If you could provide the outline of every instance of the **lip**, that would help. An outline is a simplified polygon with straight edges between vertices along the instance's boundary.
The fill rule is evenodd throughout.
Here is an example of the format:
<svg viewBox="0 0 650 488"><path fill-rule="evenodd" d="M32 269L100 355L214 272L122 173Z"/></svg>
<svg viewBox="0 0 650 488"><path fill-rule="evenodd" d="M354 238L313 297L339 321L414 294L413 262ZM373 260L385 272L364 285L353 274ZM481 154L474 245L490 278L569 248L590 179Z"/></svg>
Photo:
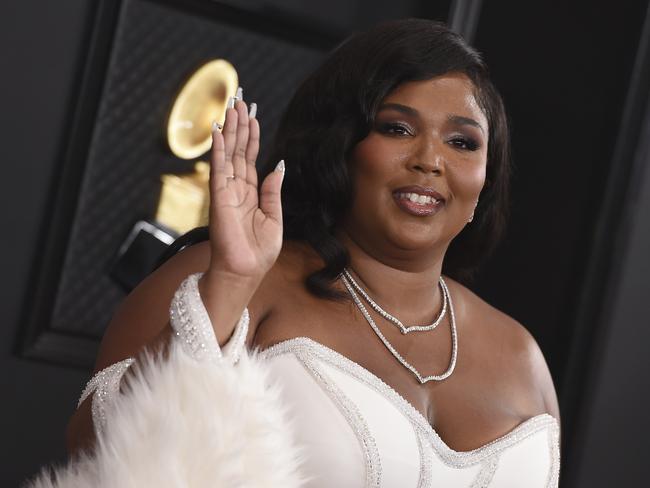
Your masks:
<svg viewBox="0 0 650 488"><path fill-rule="evenodd" d="M407 186L398 188L393 191L393 194L400 193L416 193L421 195L430 196L436 199L444 202L445 198L438 192L433 189L433 188L416 185Z"/></svg>
<svg viewBox="0 0 650 488"><path fill-rule="evenodd" d="M399 208L412 215L417 216L430 216L435 214L443 207L445 200L440 193L429 187L424 187L417 185L401 187L393 191L393 198ZM397 195L401 193L415 193L420 195L429 196L437 200L435 203L422 204L401 198L399 199Z"/></svg>

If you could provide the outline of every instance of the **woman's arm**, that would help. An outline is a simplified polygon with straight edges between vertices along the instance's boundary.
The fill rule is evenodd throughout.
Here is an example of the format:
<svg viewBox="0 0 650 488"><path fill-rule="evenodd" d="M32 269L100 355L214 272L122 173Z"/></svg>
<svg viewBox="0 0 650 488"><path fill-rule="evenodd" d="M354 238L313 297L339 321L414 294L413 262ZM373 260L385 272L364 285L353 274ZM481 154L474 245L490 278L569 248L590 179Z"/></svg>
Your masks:
<svg viewBox="0 0 650 488"><path fill-rule="evenodd" d="M258 191L255 163L259 147L259 124L255 118L249 118L247 105L240 100L227 110L223 133L213 126L213 145L211 158L209 242L190 247L172 258L143 281L126 299L114 316L102 341L95 367L96 372L129 357L136 357L146 349L158 349L167 345L173 336L169 323L169 307L175 292L188 275L200 272L199 291L219 344L223 345L231 336L242 314L264 277L276 260L282 244L282 216L280 198L280 189L284 173L283 161L278 169L267 176ZM79 407L70 421L67 431L67 446L72 453L81 447L92 445L94 434L91 415L92 394ZM253 338L256 326L252 323L248 338Z"/></svg>
<svg viewBox="0 0 650 488"><path fill-rule="evenodd" d="M169 323L169 306L175 291L183 280L190 274L205 271L209 264L209 243L201 243L185 249L175 256L144 280L124 301L118 309L108 327L101 343L94 370L96 372L129 357L137 357L145 349L152 351L165 349L171 338L173 332ZM91 412L92 394L80 405L71 418L67 427L66 440L68 451L72 453L83 447L91 447L95 437ZM234 292L211 298L214 307L232 311L233 316L246 306L246 300L250 292L238 297ZM236 324L236 320L224 327L224 321L214 326L220 346L227 342ZM256 322L250 321L249 338L254 334ZM253 316L260 316L264 312L254 310Z"/></svg>

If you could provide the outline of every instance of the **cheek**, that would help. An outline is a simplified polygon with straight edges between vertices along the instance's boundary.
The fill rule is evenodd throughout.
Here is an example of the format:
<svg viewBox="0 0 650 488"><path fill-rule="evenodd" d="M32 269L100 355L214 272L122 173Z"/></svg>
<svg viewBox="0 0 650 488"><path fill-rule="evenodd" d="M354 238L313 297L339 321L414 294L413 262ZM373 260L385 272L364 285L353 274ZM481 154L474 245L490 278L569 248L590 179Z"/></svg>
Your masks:
<svg viewBox="0 0 650 488"><path fill-rule="evenodd" d="M349 162L350 168L350 172L356 183L357 192L362 192L372 186L385 184L386 180L390 179L402 162L406 155L404 150L379 137L374 137L371 133L367 138L358 143L352 152Z"/></svg>
<svg viewBox="0 0 650 488"><path fill-rule="evenodd" d="M486 165L482 164L472 172L468 175L468 185L472 188L474 193L478 195L483 187L485 182L486 176Z"/></svg>
<svg viewBox="0 0 650 488"><path fill-rule="evenodd" d="M480 193L484 185L486 173L485 166L477 166L472 168L465 168L461 171L454 171L452 175L448 173L448 182L452 197L452 202L456 200L457 204L452 206L463 212L465 212L465 207L474 206L475 201L479 198Z"/></svg>
<svg viewBox="0 0 650 488"><path fill-rule="evenodd" d="M453 191L456 196L463 200L476 200L484 185L486 177L486 162L484 158L480 158L478 161L465 161L454 168L453 175Z"/></svg>

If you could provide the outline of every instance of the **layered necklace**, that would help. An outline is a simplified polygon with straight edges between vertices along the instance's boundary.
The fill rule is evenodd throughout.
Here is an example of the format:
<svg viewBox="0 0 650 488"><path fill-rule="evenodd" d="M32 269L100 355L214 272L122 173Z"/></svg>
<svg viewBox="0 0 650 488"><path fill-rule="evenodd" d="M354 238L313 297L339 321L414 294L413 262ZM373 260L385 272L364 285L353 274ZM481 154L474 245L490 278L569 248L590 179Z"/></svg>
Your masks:
<svg viewBox="0 0 650 488"><path fill-rule="evenodd" d="M354 279L348 269L344 269L340 277L353 300L373 330L392 355L405 367L414 374L421 384L431 381L440 381L446 379L453 373L456 364L458 349L458 344L453 303L446 284L441 275L439 281L442 297L442 307L440 312L431 324L425 325L406 326L395 317L384 310L372 299ZM417 331L429 331L435 329L441 322L445 314L449 311L452 342L452 352L449 366L445 372L439 375L422 376L416 368L403 358L383 334L370 315L359 296L359 295L379 314L393 324L398 327L402 334Z"/></svg>
<svg viewBox="0 0 650 488"><path fill-rule="evenodd" d="M398 319L384 310L375 302L371 298L355 280L347 269L344 269L343 273L356 292L360 294L369 305L378 313L383 317L397 326L403 334L416 331L429 331L435 329L440 323L446 314L448 304L447 289L443 280L441 276L438 283L441 290L442 302L442 307L440 312L436 318L431 324L425 325L406 326Z"/></svg>

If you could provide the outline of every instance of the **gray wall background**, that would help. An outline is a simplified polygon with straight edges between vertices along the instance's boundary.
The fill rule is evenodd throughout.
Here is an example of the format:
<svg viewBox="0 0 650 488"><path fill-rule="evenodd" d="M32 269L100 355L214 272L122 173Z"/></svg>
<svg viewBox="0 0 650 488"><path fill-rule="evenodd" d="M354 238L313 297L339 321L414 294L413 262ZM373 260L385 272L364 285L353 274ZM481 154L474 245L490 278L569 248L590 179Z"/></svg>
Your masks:
<svg viewBox="0 0 650 488"><path fill-rule="evenodd" d="M1 242L0 267L2 274L0 301L0 387L3 399L0 426L0 486L16 486L41 465L64 457L63 430L74 407L80 386L87 380L87 372L23 360L14 355L16 338L29 291L27 287L33 262L40 250L42 225L47 217L52 178L57 171L63 137L68 119L68 106L75 95L72 91L82 52L88 1L68 0L62 2L26 1L0 3L0 59L2 63L2 76L0 96L0 159L2 166L0 201Z"/></svg>

